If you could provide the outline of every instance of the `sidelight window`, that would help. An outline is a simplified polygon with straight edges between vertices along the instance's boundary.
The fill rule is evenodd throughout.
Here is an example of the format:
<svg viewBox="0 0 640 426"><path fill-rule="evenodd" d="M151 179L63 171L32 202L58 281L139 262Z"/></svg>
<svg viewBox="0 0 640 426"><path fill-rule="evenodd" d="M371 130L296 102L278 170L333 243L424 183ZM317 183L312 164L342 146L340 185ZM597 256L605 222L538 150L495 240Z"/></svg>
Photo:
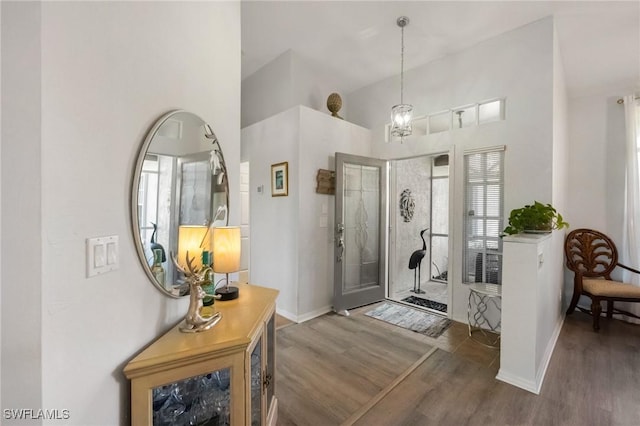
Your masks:
<svg viewBox="0 0 640 426"><path fill-rule="evenodd" d="M502 241L499 234L503 228L504 150L500 148L494 150L469 153L464 155L465 191L464 246L463 261L463 282L481 282L501 284L502 276Z"/></svg>

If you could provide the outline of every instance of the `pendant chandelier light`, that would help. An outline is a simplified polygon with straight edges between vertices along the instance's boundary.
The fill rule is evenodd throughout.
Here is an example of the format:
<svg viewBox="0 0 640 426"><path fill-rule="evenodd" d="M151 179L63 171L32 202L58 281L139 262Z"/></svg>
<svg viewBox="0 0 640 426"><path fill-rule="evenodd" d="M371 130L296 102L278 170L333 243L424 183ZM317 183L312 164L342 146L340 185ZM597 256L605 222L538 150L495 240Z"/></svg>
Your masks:
<svg viewBox="0 0 640 426"><path fill-rule="evenodd" d="M401 29L401 52L400 99L400 104L393 106L391 113L391 135L400 137L402 141L405 136L411 135L412 131L411 123L413 110L413 106L408 104L404 104L403 92L404 56L404 27L409 24L409 18L402 16L397 19L397 24Z"/></svg>

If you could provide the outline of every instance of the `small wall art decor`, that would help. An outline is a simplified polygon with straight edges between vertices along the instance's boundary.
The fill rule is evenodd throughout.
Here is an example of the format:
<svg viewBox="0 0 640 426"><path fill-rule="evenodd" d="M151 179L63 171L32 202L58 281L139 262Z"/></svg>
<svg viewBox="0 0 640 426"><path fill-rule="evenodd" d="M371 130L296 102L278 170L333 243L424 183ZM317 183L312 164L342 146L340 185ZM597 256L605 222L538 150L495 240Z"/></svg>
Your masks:
<svg viewBox="0 0 640 426"><path fill-rule="evenodd" d="M288 196L288 162L283 162L271 165L271 183L272 197L279 196Z"/></svg>
<svg viewBox="0 0 640 426"><path fill-rule="evenodd" d="M404 220L404 222L410 222L413 218L415 207L415 202L414 198L409 189L405 189L401 194L399 208L400 206L400 213Z"/></svg>
<svg viewBox="0 0 640 426"><path fill-rule="evenodd" d="M330 170L319 169L317 175L317 182L316 193L334 195L335 193L335 172Z"/></svg>

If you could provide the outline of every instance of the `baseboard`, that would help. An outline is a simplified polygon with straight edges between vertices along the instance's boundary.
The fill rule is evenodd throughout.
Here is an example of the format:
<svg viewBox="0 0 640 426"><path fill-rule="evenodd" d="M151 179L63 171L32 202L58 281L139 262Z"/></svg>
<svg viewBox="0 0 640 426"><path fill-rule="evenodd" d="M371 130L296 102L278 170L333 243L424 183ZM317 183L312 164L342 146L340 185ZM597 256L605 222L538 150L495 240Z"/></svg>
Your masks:
<svg viewBox="0 0 640 426"><path fill-rule="evenodd" d="M565 316L563 315L557 324L555 329L543 355L541 362L541 366L538 370L536 376L535 381L526 380L505 371L501 368L497 374L496 379L528 391L537 395L539 394L556 344L561 330L564 323Z"/></svg>
<svg viewBox="0 0 640 426"><path fill-rule="evenodd" d="M505 371L501 368L497 374L496 379L520 388L535 394L540 394L535 382L527 380L525 380L518 376L513 375Z"/></svg>
<svg viewBox="0 0 640 426"><path fill-rule="evenodd" d="M332 306L326 306L319 309L300 315L296 315L289 312L285 310L280 309L276 309L276 313L281 316L287 319L296 323L301 323L312 319L330 312L332 311Z"/></svg>
<svg viewBox="0 0 640 426"><path fill-rule="evenodd" d="M285 310L276 308L276 313L281 316L292 322L297 323L297 316Z"/></svg>
<svg viewBox="0 0 640 426"><path fill-rule="evenodd" d="M536 379L537 386L537 390L536 395L540 392L546 372L548 367L560 333L565 319L565 315L563 314L560 321L558 322L551 338L548 343L547 347L543 355L541 368L539 368Z"/></svg>
<svg viewBox="0 0 640 426"><path fill-rule="evenodd" d="M326 306L321 308L298 316L298 323L301 323L323 315L332 311L332 306Z"/></svg>

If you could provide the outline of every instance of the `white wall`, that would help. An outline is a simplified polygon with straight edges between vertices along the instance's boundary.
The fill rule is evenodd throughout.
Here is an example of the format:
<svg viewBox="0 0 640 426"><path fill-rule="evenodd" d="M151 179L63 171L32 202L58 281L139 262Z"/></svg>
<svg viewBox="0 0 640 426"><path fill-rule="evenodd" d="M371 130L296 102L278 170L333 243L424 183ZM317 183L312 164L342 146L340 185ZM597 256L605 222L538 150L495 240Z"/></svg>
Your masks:
<svg viewBox="0 0 640 426"><path fill-rule="evenodd" d="M552 241L553 235L522 234L504 237L504 254L502 300L502 320L499 379L537 394L540 392L547 366L551 356L561 323L554 321L558 326L555 335L551 340L545 334L543 318L549 314L556 320L557 315L550 314L547 303L547 294L556 293L557 281L553 280Z"/></svg>
<svg viewBox="0 0 640 426"><path fill-rule="evenodd" d="M570 189L568 180L570 164L568 125L568 99L565 79L565 75L560 48L557 37L554 37L553 86L553 158L552 169L553 173L552 188L552 204L561 214L566 215L568 206L567 199L567 195Z"/></svg>
<svg viewBox="0 0 640 426"><path fill-rule="evenodd" d="M42 286L44 269L41 265L42 260L41 167L41 112L40 108L41 88L40 48L41 4L34 2L2 2L2 130L2 231L2 322L1 368L2 408L40 408L43 402L42 334L41 330L42 312ZM19 424L33 424L21 420Z"/></svg>
<svg viewBox="0 0 640 426"><path fill-rule="evenodd" d="M623 231L623 217L625 193L625 137L624 106L616 103L618 98L630 93L634 93L634 88L612 89L605 94L570 99L568 105L568 124L570 161L567 192L566 219L570 224L570 229L587 228L596 229L610 236L618 247L622 247ZM567 305L573 293L573 275L568 269L565 273L564 304ZM578 304L588 308L591 302L588 298L582 297ZM621 272L616 270L614 275Z"/></svg>
<svg viewBox="0 0 640 426"><path fill-rule="evenodd" d="M250 203L251 250L250 259L251 283L278 289L280 293L276 303L278 311L289 318L295 318L297 314L298 294L297 282L298 276L298 269L297 255L298 249L297 226L299 214L298 209L298 189L300 184L298 179L299 127L300 113L298 108L292 108L246 128L242 129L242 161L249 161L250 179ZM288 196L271 197L271 165L288 161ZM263 193L257 193L258 186L263 186Z"/></svg>
<svg viewBox="0 0 640 426"><path fill-rule="evenodd" d="M411 70L405 73L405 100L413 105L416 116L440 111L498 97L506 97L506 120L423 137L410 137L403 143L384 144L384 125L389 121L389 110L398 98L397 77L378 82L348 95L349 117L354 122L373 130L373 155L384 158L402 158L416 155L447 151L455 144L451 184L453 188L453 216L456 220L451 223L451 240L454 250L450 271L450 281L453 285L453 319L466 322L467 287L461 284L463 193L463 150L487 146L506 145L505 160L505 215L512 209L537 200L550 202L552 198L553 24L552 18L546 18L483 42L469 49Z"/></svg>
<svg viewBox="0 0 640 426"><path fill-rule="evenodd" d="M288 50L242 81L241 124L242 129L257 122L293 107L292 98L292 52Z"/></svg>
<svg viewBox="0 0 640 426"><path fill-rule="evenodd" d="M298 296L298 321L305 320L331 310L334 287L334 259L335 195L316 194L315 190L318 169L335 170L335 152L341 152L364 156L371 156L371 134L369 130L305 107L300 107L300 131L299 210L298 237L299 257L298 280L302 289ZM326 216L328 225L322 226L322 216Z"/></svg>
<svg viewBox="0 0 640 426"><path fill-rule="evenodd" d="M242 124L243 128L298 105L302 105L329 114L325 104L329 94L339 92L340 82L323 64L313 63L291 50L287 50L279 56L242 81ZM345 118L346 101L343 95L343 106L339 113L341 117Z"/></svg>
<svg viewBox="0 0 640 426"><path fill-rule="evenodd" d="M23 115L18 123L31 135L14 141L9 145L31 160L14 162L3 155L3 173L13 179L11 193L3 191L3 206L8 201L32 202L3 215L3 237L8 232L19 234L23 240L11 248L16 265L13 274L3 268L3 282L15 282L11 289L3 288L3 316L10 319L22 341L3 333L3 407L15 406L7 390L24 389L32 398L17 407L69 409L71 417L65 424L90 425L128 424L129 411L129 385L120 371L128 360L185 314L188 301L171 299L159 293L145 276L135 252L131 235L129 205L131 175L139 147L152 123L167 110L181 108L194 112L210 123L220 140L230 172L230 191L239 193L240 118L240 3L44 2L41 21L29 25L3 3L3 22L14 23L25 32L2 43L22 51L35 42L36 58L19 72L25 84L33 83L32 72L41 83L30 85L19 96L3 94L3 101L25 103L35 110L31 115ZM90 279L85 278L85 238L103 235L120 235L120 270ZM32 358L27 351L6 355L21 348L13 340L23 345L31 342L30 333L40 334L33 339L38 350ZM231 224L239 222L239 200L231 198ZM25 369L37 374L42 371L41 387L31 383ZM33 187L17 196L18 189L27 183ZM42 274L38 272L40 249L42 253ZM27 310L19 315L14 311L23 307ZM23 323L15 327L18 317Z"/></svg>
<svg viewBox="0 0 640 426"><path fill-rule="evenodd" d="M611 237L619 246L622 241L625 170L624 151L625 137L624 106L616 103L617 99L626 94L633 93L633 88L613 90L606 95L600 95L570 99L568 108L569 130L569 146L571 166L569 170L567 202L567 217L572 229L584 227L600 230Z"/></svg>
<svg viewBox="0 0 640 426"><path fill-rule="evenodd" d="M337 75L324 64L311 61L301 55L294 52L292 56L293 100L293 105L300 105L305 106L328 115L331 114L326 106L327 98L331 93L336 92L341 95L342 102L342 106L338 113L339 116L348 120L348 111L346 98L344 93L340 90L341 84L341 77Z"/></svg>
<svg viewBox="0 0 640 426"><path fill-rule="evenodd" d="M2 127L2 102L0 96L0 241L2 241L2 142L3 138ZM2 341L2 244L0 244L0 345ZM0 384L2 382L2 351L0 346ZM0 386L0 407L2 407L2 386ZM0 94L2 91L2 77L1 79L2 72L0 71ZM2 32L0 29L0 51L2 51L1 47L2 45ZM0 6L0 24L2 21L2 6ZM2 55L0 55L0 70L2 69Z"/></svg>
<svg viewBox="0 0 640 426"><path fill-rule="evenodd" d="M549 275L548 279L543 281L538 291L539 309L537 319L536 367L545 369L554 347L564 319L563 292L565 285L564 256L564 241L567 230L563 229L552 233L550 244L550 252L543 261L551 264L547 270ZM554 37L553 46L554 59L553 64L553 147L552 170L552 204L563 217L567 214L567 201L569 157L568 146L568 101L563 63L557 37Z"/></svg>
<svg viewBox="0 0 640 426"><path fill-rule="evenodd" d="M256 284L279 289L281 293L276 304L279 313L294 321L300 322L330 310L333 291L333 240L335 197L315 193L317 172L319 168L335 170L334 157L335 152L348 152L359 155L368 155L370 151L370 131L303 106L298 106L242 129L242 161L250 161L251 249L251 281ZM271 197L270 170L271 164L288 161L289 179L289 195L285 197ZM264 186L264 194L257 193L257 186ZM323 215L327 224L321 223Z"/></svg>

